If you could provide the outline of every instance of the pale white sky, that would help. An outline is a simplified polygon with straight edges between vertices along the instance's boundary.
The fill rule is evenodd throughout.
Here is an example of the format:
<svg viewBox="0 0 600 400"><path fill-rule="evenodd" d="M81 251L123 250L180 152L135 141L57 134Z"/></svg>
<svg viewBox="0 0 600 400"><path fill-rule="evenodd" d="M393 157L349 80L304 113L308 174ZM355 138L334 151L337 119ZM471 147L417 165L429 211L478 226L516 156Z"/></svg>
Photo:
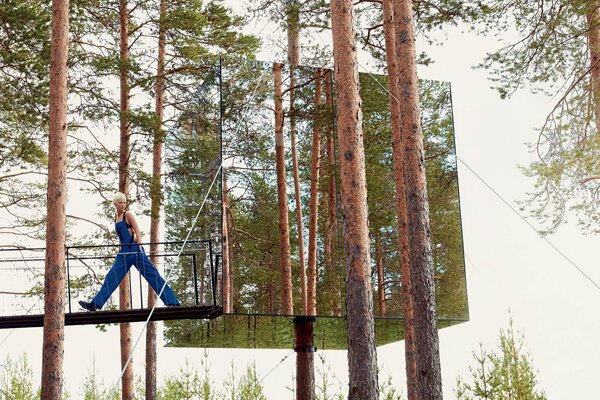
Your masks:
<svg viewBox="0 0 600 400"><path fill-rule="evenodd" d="M499 328L506 328L510 309L517 328L522 329L535 368L539 369L539 380L549 399L597 399L596 383L599 371L600 347L596 345L600 330L597 308L600 292L544 241L463 165L459 163L459 172L470 316L469 322L439 331L445 399L452 399L457 374L467 375L473 352L481 341L488 347L496 346ZM502 102L491 89L484 72L470 69L496 41L451 29L444 46L432 50L434 66L419 69L419 77L450 81L452 86L458 156L512 205L533 185L517 168L532 159L523 142L536 140L535 127L540 126L552 104L551 99L522 92ZM95 356L99 376L107 383L117 381L119 360L118 328L110 327L107 333L100 333L92 327L67 327L65 331L65 378L75 399L84 376L92 370L92 360ZM293 399L292 393L286 387L292 386L296 357L287 350L212 350L209 356L215 380L228 373L230 361L234 358L240 375L248 362L255 360L269 399ZM549 239L598 283L600 272L596 265L597 238L582 236L574 226L566 226ZM27 351L37 380L41 364L41 329L22 329L14 331L0 330L0 359ZM378 348L378 360L382 367L381 382L390 374L404 394L404 355L402 342ZM173 375L188 360L199 368L202 349L159 349L160 376ZM347 384L346 352L342 351L320 351L331 367L334 387ZM134 356L136 372L143 372L144 344L143 339ZM136 338L143 325L134 323Z"/></svg>

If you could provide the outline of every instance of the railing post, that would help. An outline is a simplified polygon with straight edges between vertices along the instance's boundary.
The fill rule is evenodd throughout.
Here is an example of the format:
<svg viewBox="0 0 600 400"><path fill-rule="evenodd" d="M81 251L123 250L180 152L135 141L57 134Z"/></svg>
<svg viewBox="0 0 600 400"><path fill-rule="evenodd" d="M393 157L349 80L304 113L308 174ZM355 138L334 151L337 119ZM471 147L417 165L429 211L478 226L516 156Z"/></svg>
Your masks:
<svg viewBox="0 0 600 400"><path fill-rule="evenodd" d="M68 305L69 314L70 313L72 312L71 301L71 297L70 276L69 255L69 247L65 245L66 262L67 282Z"/></svg>
<svg viewBox="0 0 600 400"><path fill-rule="evenodd" d="M209 251L210 268L211 274L211 289L213 301L213 305L216 305L216 272L214 269L213 256L212 245L212 241L208 241Z"/></svg>
<svg viewBox="0 0 600 400"><path fill-rule="evenodd" d="M198 281L196 263L196 253L191 253L192 255L193 276L194 286L195 299L195 303L196 307L199 303L198 294Z"/></svg>
<svg viewBox="0 0 600 400"><path fill-rule="evenodd" d="M215 257L215 275L217 278L219 273L219 261L220 255L216 254ZM217 283L217 279L215 279L215 285L213 285L213 305L217 307L217 300L216 302L217 294L216 289ZM221 273L221 304L222 306L224 302L223 285L223 277Z"/></svg>
<svg viewBox="0 0 600 400"><path fill-rule="evenodd" d="M142 295L143 290L142 277L143 279L142 271L142 267L140 264L140 260L141 244L137 246L137 260L139 276L139 280L140 298L140 309L143 309L143 293ZM134 308L132 303L131 307Z"/></svg>

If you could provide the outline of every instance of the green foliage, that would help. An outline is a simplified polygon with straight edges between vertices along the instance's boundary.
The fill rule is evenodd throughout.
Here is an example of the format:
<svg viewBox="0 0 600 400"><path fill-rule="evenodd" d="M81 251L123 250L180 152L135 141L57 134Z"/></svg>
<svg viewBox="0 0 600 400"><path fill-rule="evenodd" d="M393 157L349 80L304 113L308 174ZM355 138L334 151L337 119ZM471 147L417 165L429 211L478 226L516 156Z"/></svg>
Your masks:
<svg viewBox="0 0 600 400"><path fill-rule="evenodd" d="M16 362L7 357L0 367L0 399L11 400L32 400L39 399L39 394L34 391L33 386L33 373L25 354L22 354Z"/></svg>
<svg viewBox="0 0 600 400"><path fill-rule="evenodd" d="M249 8L249 12L255 17L261 18L267 13L272 21L279 23L282 29L286 30L289 29L302 32L300 31L310 28L315 28L321 30L329 28L330 16L330 9L329 2L325 0L308 0L300 1L278 0L259 0L261 1L252 2Z"/></svg>
<svg viewBox="0 0 600 400"><path fill-rule="evenodd" d="M231 224L229 243L233 311L237 313L278 314L280 298L280 266L277 194L275 171L272 99L272 64L234 58L224 59L222 71L222 103L219 98L219 87L209 76L202 84L176 130L167 141L170 176L167 186L167 222L169 238L180 240L184 238L199 207L199 194L207 192L214 160L218 157L218 111L220 106L222 121L223 160L228 181ZM449 86L438 82L420 82L423 107L423 127L426 138L427 169L439 317L463 320L466 316L466 296L454 148L454 135ZM385 90L385 76L361 76L370 227L373 238L377 233L382 237L388 316L402 316L402 296L395 201L380 201L395 198L388 96ZM299 67L294 69L296 88L294 92L294 121L296 126L301 202L305 217L308 212L312 134L316 123L322 129L322 150L327 129L332 126L333 113L323 106L318 110L314 105L315 69ZM338 251L332 267L324 261L328 179L337 171L326 163L326 155L322 152L319 188L320 204L317 246L317 315L334 314L334 299L339 299L343 284L333 291L334 268L343 269L343 260ZM241 332L238 336L230 333L239 327L261 343L270 334L257 325L250 329L242 327L248 320L199 327L185 322L169 323L167 336L173 345L217 343L212 326L227 337L227 346L248 345L248 338ZM220 200L211 196L191 237L198 238L220 234ZM290 223L294 309L299 309L300 290L298 267L298 244L295 224ZM192 283L188 267L177 267L179 292ZM285 87L284 105L287 123L292 118L289 109L289 88ZM341 233L342 215L338 210L337 236ZM289 182L288 205L292 204L294 193ZM288 177L291 182L291 165L287 165ZM204 280L203 287L208 288L211 282ZM292 72L286 67L284 76ZM295 220L292 212L288 220Z"/></svg>
<svg viewBox="0 0 600 400"><path fill-rule="evenodd" d="M404 400L400 394L397 389L393 385L391 376L388 376L387 380L381 382L379 390L380 394L380 400Z"/></svg>
<svg viewBox="0 0 600 400"><path fill-rule="evenodd" d="M266 398L262 393L262 387L257 374L256 368L254 363L248 365L244 374L238 378L232 361L230 374L226 377L221 390L215 388L214 382L210 375L210 367L208 361L208 355L205 351L201 365L204 377L201 377L198 371L187 362L185 368L181 368L178 375L166 379L164 387L160 389L157 398L160 400L209 400L224 399L228 398L232 400L266 400Z"/></svg>
<svg viewBox="0 0 600 400"><path fill-rule="evenodd" d="M531 400L546 400L543 390L538 389L537 374L532 365L531 357L524 347L524 335L514 329L512 318L510 318L508 329L500 331L498 348L494 350L487 350L481 345L478 353L473 352L475 364L469 367L470 373L470 382L465 381L459 376L457 380L457 387L455 392L458 400L473 400L477 399L496 400L510 399Z"/></svg>
<svg viewBox="0 0 600 400"><path fill-rule="evenodd" d="M185 368L181 368L178 375L175 377L167 378L165 381L164 388L161 389L157 397L162 400L204 399L211 399L215 397L210 395L210 390L208 393L208 397L201 397L201 393L206 394L202 389L204 388L203 382L200 378L198 372L190 369L190 365L186 363Z"/></svg>
<svg viewBox="0 0 600 400"><path fill-rule="evenodd" d="M341 384L338 380L337 384L337 391L335 387L336 383L332 376L331 366L323 355L316 353L319 356L321 363L315 363L316 369L316 375L318 375L320 379L319 379L315 389L316 400L342 400L345 398Z"/></svg>
<svg viewBox="0 0 600 400"><path fill-rule="evenodd" d="M97 376L96 363L95 365L95 358L92 364L92 370L88 376L87 375L84 381L81 390L83 400L116 400L120 399L120 390L114 390L114 388L105 388L103 380L99 380Z"/></svg>
<svg viewBox="0 0 600 400"><path fill-rule="evenodd" d="M458 199L457 167L455 158L454 131L449 87L445 82L419 81L422 116L422 126L424 134L428 196L434 267L436 281L437 315L441 318L466 318L467 309L460 213ZM395 199L396 192L392 158L390 118L386 76L363 74L361 78L361 96L363 100L364 136L370 229L372 239L379 235L382 245L387 315L394 316L402 315L402 289L401 285L396 206L394 201L382 202L381 199Z"/></svg>
<svg viewBox="0 0 600 400"><path fill-rule="evenodd" d="M44 218L40 213L30 212L43 207L45 188L43 175L47 160L46 149L46 130L48 120L50 48L50 4L45 1L24 1L9 0L0 3L0 202L0 210L7 210L14 217L12 223L17 228L10 230L17 236L35 236L39 226L43 227Z"/></svg>
<svg viewBox="0 0 600 400"><path fill-rule="evenodd" d="M521 207L542 223L542 233L554 232L572 211L576 215L583 232L598 232L597 222L600 217L597 205L598 195L598 182L582 184L582 180L598 174L600 149L600 134L597 130L599 97L593 86L591 45L588 38L597 27L597 22L589 23L587 18L598 18L594 3L585 0L528 2L517 0L497 0L490 2L482 33L496 35L501 43L500 48L489 52L479 67L486 69L501 98L508 98L519 89L524 87L559 98L553 108L549 109L547 119L539 122L540 126L538 139L529 145L531 152L536 154L538 159L522 169L525 174L535 180L533 189L521 203ZM505 33L516 33L516 37Z"/></svg>
<svg viewBox="0 0 600 400"><path fill-rule="evenodd" d="M238 379L236 377L236 372L232 361L230 373L225 379L224 386L228 388L223 393L223 398L228 398L232 400L265 400L267 399L263 393L263 389L257 372L255 363L252 363L246 367L244 374Z"/></svg>
<svg viewBox="0 0 600 400"><path fill-rule="evenodd" d="M433 1L416 1L412 3L415 25L415 33L420 39L432 44L443 45L443 42L435 38L434 32L438 32L449 26L459 26L473 28L474 24L485 19L492 11L488 1L478 0L437 0ZM385 70L387 66L385 50L385 41L383 25L383 10L381 2L365 2L361 5L356 7L357 20L359 39L377 62L378 66ZM434 61L426 53L417 54L417 62L426 66Z"/></svg>

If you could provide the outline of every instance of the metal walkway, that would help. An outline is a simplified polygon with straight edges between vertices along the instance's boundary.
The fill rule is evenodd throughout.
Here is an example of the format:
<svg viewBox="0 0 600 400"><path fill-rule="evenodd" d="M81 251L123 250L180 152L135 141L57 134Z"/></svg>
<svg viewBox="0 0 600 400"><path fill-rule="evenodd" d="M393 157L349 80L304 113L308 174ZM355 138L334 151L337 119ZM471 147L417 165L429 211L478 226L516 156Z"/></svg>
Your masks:
<svg viewBox="0 0 600 400"><path fill-rule="evenodd" d="M205 240L187 241L185 251L177 253L173 251L172 246L180 246L184 242L161 242L156 244L167 246L164 251L155 255L162 260L170 260L171 268L183 268L187 271L186 286L179 289L177 295L183 306L177 307L157 306L150 317L151 321L192 319L209 320L219 317L223 312L218 282L220 255L213 253L211 241ZM94 271L105 272L120 245L105 245L101 246L66 246L66 267L65 308L64 320L65 326L80 325L91 325L147 321L151 310L144 303L145 282L139 275L139 284L133 284L129 274L130 300L131 308L127 310L83 311L76 303L77 298L85 298L81 292L81 284L73 286L74 280ZM20 249L0 250L0 271L2 275L0 291L3 310L0 314L0 329L43 327L44 323L43 297L26 296L28 277L21 274L30 271L43 271L45 249ZM10 288L11 281L26 282L20 287ZM19 305L19 301L28 301L29 303ZM94 285L99 286L99 278ZM134 288L138 296L133 296Z"/></svg>
<svg viewBox="0 0 600 400"><path fill-rule="evenodd" d="M146 309L124 310L69 313L65 314L65 326L80 325L87 325L104 324L126 322L139 322L146 321L151 310L147 308ZM224 312L221 306L193 306L187 307L183 307L164 307L156 308L151 316L150 321L189 319L213 319L219 317ZM43 314L36 315L21 315L0 317L0 329L22 328L33 327L43 327Z"/></svg>

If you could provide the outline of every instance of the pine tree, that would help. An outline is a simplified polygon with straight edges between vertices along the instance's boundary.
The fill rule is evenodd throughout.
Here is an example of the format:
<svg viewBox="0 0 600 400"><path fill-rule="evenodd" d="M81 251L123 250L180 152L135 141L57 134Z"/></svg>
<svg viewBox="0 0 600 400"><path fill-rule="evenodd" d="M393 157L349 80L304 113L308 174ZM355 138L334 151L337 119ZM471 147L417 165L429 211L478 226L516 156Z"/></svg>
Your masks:
<svg viewBox="0 0 600 400"><path fill-rule="evenodd" d="M336 0L331 2L332 33L334 50L335 78L337 89L337 114L336 119L338 130L342 195L342 208L344 224L345 259L349 378L349 399L373 400L378 397L377 370L371 283L370 246L368 228L367 193L365 169L365 158L363 141L361 99L359 93L358 71L352 1Z"/></svg>
<svg viewBox="0 0 600 400"><path fill-rule="evenodd" d="M542 233L552 232L560 226L569 211L574 211L584 232L599 232L596 223L600 215L597 205L598 171L600 167L600 62L600 4L595 0L587 0L544 2L533 4L510 0L500 0L491 3L482 33L496 35L501 39L505 31L510 29L518 33L518 41L500 40L501 48L488 53L480 66L490 72L489 76L501 97L506 99L523 87L535 93L547 94L558 99L544 121L539 121L538 139L529 145L532 151L539 158L524 169L525 174L535 180L533 189L521 205L543 224Z"/></svg>
<svg viewBox="0 0 600 400"><path fill-rule="evenodd" d="M542 390L538 388L537 374L532 364L531 355L526 351L523 333L515 330L512 318L507 329L500 330L498 347L494 350L487 350L481 344L478 352L473 352L475 364L469 367L470 377L469 382L459 376L457 380L457 387L455 391L458 400L473 400L477 399L496 400L508 399L527 400L545 400L546 396Z"/></svg>
<svg viewBox="0 0 600 400"><path fill-rule="evenodd" d="M65 206L67 199L67 137L67 94L69 14L69 0L53 0L52 5L52 44L50 74L49 133L48 154L47 217L44 298L43 359L42 366L41 389L42 398L48 399L61 398L63 379L62 373L64 352L65 272L64 264L65 258L66 225Z"/></svg>

